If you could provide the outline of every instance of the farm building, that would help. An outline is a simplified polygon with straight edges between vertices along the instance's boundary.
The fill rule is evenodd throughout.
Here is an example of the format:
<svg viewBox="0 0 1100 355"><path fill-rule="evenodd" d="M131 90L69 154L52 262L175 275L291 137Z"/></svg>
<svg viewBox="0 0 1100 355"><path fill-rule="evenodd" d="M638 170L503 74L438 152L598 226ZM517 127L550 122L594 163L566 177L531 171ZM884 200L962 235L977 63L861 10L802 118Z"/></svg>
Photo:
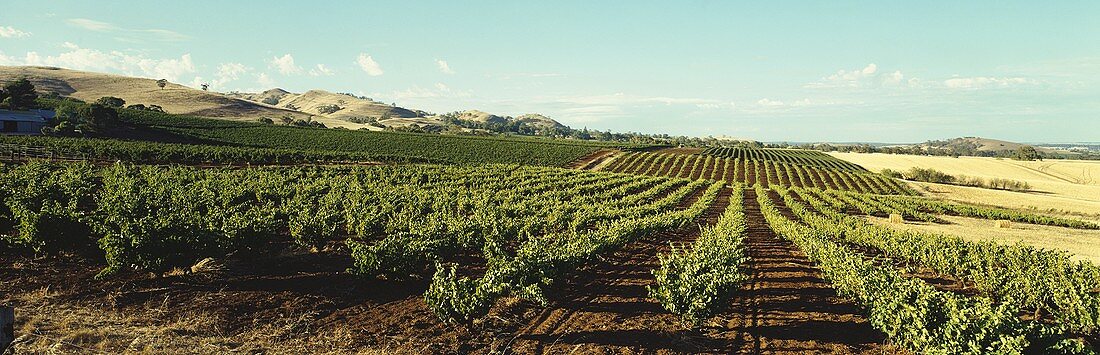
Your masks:
<svg viewBox="0 0 1100 355"><path fill-rule="evenodd" d="M50 110L40 110L20 111L0 110L0 133L6 134L29 135L35 135L41 133L42 128L46 126L49 120L53 118L54 112Z"/></svg>

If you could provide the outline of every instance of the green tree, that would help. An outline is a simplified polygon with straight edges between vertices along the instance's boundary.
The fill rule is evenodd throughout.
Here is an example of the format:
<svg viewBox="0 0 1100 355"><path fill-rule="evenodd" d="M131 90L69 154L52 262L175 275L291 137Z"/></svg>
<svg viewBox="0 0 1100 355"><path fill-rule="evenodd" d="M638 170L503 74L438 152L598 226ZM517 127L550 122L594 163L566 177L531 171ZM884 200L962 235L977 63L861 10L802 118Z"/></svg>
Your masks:
<svg viewBox="0 0 1100 355"><path fill-rule="evenodd" d="M103 105L108 107L119 108L123 107L125 104L125 100L117 97L107 96L106 97L102 97L95 101L95 104Z"/></svg>
<svg viewBox="0 0 1100 355"><path fill-rule="evenodd" d="M99 132L114 125L117 121L117 111L110 107L99 104L66 104L57 107L52 129L44 129L43 132L51 135L74 136L81 135L85 136L94 135Z"/></svg>
<svg viewBox="0 0 1100 355"><path fill-rule="evenodd" d="M156 82L158 86L158 87L163 90L168 83L169 82L165 79L160 79Z"/></svg>
<svg viewBox="0 0 1100 355"><path fill-rule="evenodd" d="M38 95L33 85L25 77L7 84L3 89L7 94L8 97L3 100L8 103L7 106L12 110L25 110L33 108Z"/></svg>
<svg viewBox="0 0 1100 355"><path fill-rule="evenodd" d="M1042 160L1042 158L1038 151L1032 146L1021 146L1013 153L1012 159L1017 160L1025 161Z"/></svg>

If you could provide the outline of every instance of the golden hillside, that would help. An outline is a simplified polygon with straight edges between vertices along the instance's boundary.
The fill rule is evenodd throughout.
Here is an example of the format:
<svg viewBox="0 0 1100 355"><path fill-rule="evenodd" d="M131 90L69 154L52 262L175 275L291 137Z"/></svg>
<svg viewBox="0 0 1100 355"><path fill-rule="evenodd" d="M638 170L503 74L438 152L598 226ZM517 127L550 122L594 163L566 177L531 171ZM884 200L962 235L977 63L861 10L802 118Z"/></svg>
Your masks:
<svg viewBox="0 0 1100 355"><path fill-rule="evenodd" d="M169 113L194 115L207 117L230 118L280 117L285 115L304 116L297 112L230 97L219 93L204 91L169 82L163 89L157 86L157 80L49 67L18 67L0 66L0 82L6 82L24 77L31 81L40 92L52 92L90 102L105 96L112 96L122 98L129 104L159 105Z"/></svg>

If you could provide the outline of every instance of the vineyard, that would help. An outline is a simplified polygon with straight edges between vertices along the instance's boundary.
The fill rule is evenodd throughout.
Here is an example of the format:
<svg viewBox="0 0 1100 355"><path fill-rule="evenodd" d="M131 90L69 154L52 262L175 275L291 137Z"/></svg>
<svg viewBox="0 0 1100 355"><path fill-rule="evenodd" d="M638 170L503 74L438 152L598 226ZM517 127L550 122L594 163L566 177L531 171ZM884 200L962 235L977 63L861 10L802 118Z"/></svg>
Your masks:
<svg viewBox="0 0 1100 355"><path fill-rule="evenodd" d="M694 179L707 179L742 183L750 185L759 184L764 186L803 187L882 194L914 194L908 188L892 179L866 171L858 166L815 151L780 149L712 148L697 154L690 154L654 152L629 152L613 160L602 170L606 171L644 175L676 177Z"/></svg>
<svg viewBox="0 0 1100 355"><path fill-rule="evenodd" d="M17 255L81 255L89 260L88 283L137 283L143 273L155 273L147 292L168 292L182 281L203 283L211 277L227 285L285 273L317 273L312 266L271 257L302 249L297 255L333 255L321 275L332 281L290 293L304 298L319 291L341 300L337 289L364 283L402 295L338 304L295 305L307 311L368 318L374 329L399 329L409 344L429 343L438 352L498 351L551 352L573 349L662 349L693 353L757 352L798 347L834 352L995 353L1089 353L1095 347L1100 323L1100 268L1090 263L1070 261L1068 253L1025 246L964 241L961 237L895 229L870 223L860 216L899 216L906 220L940 223L938 216L947 215L1084 229L1100 229L1091 222L898 194L870 193L908 191L888 180L812 154L763 150L724 150L700 155L630 152L610 163L610 168L635 174L496 164L467 166L427 165L256 167L244 169L108 164L27 162L0 166L2 247ZM250 269L252 274L204 276L192 266L203 259L284 265ZM848 330L838 335L809 328L823 314L835 314ZM351 346L377 346L390 337L372 330ZM250 292L238 291L219 308L231 315L234 302L249 302ZM771 327L796 327L807 337L791 338L765 331ZM372 313L345 315L362 304L401 316ZM852 189L819 188L811 182L824 178ZM696 338L688 345L668 335L685 332ZM761 319L758 312L771 307L782 316ZM734 181L754 181L753 176L767 177L751 187ZM745 173L744 166L759 167L759 175ZM398 323L412 321L421 326L406 329Z"/></svg>
<svg viewBox="0 0 1100 355"><path fill-rule="evenodd" d="M0 136L0 159L15 160L24 158L16 153L30 149L47 153L33 158L52 156L74 157L80 160L107 161L122 161L153 164L276 165L319 163L375 162L396 163L423 162L450 164L470 164L491 163L560 166L599 149L614 148L637 148L633 145L591 141L524 137L492 137L321 129L212 119L137 110L119 109L119 119L126 128L97 139L29 136Z"/></svg>

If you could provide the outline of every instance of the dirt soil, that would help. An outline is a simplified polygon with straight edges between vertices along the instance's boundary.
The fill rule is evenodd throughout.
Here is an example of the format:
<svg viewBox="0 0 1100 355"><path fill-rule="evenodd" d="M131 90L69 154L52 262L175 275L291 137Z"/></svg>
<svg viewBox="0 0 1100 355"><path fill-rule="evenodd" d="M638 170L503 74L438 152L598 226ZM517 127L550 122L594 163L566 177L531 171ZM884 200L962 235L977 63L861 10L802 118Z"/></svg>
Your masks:
<svg viewBox="0 0 1100 355"><path fill-rule="evenodd" d="M0 303L17 307L16 332L37 334L20 347L36 353L58 348L62 352L126 352L152 331L158 352L181 353L238 352L281 353L811 353L895 353L849 300L838 296L809 261L790 244L776 237L766 226L752 190L745 190L751 279L732 295L729 308L700 329L690 330L646 294L660 253L669 251L669 242L690 243L698 234L699 224L714 223L728 202L730 190L725 190L696 224L641 239L592 263L560 282L549 294L549 307L513 299L500 300L486 319L465 325L442 324L422 301L427 281L387 281L355 277L344 272L352 261L345 251L337 249L313 253L291 249L251 259L248 263L227 261L222 272L182 273L166 276L126 272L101 281L92 278L104 266L95 259L72 257L34 258L5 250L0 269ZM163 331L188 319L203 325ZM71 335L94 328L95 334ZM680 205L698 198L700 191Z"/></svg>

